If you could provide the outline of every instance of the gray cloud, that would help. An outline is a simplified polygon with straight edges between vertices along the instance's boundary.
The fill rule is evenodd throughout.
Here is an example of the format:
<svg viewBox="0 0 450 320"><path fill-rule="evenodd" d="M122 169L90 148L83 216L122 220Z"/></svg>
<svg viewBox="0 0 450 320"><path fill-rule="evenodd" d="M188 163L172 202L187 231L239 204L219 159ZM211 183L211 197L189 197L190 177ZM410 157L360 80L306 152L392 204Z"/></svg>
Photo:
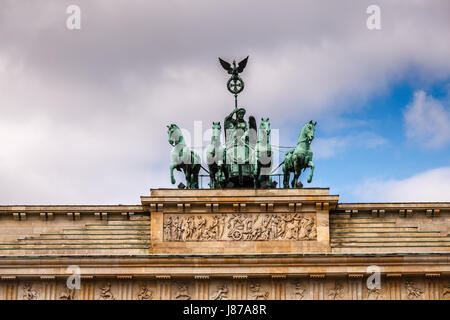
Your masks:
<svg viewBox="0 0 450 320"><path fill-rule="evenodd" d="M241 98L242 104L258 117L270 116L273 128L284 128L280 131L283 144L294 143L286 139L310 118L331 122L342 112L360 107L367 99L388 89L390 84L405 78L412 67L418 74L417 82L427 84L450 76L450 44L446 40L450 26L448 1L378 1L382 10L382 31L367 31L365 9L372 1L331 1L318 3L314 1L214 1L105 1L76 1L82 10L82 30L69 32L65 27L66 7L74 1L18 1L0 0L0 148L0 203L55 203L138 202L140 194L147 193L149 187L168 186L169 147L166 135L166 124L173 122L192 130L193 121L203 119L205 128L214 120L221 120L232 109L233 97L223 88L227 77L217 62L218 55L228 59L250 56L249 65L243 74L247 87Z"/></svg>
<svg viewBox="0 0 450 320"><path fill-rule="evenodd" d="M426 147L433 148L443 147L450 142L450 109L442 104L443 102L435 99L431 96L427 96L426 92L420 90L415 92L413 101L405 108L404 113L406 132L407 137L419 142Z"/></svg>

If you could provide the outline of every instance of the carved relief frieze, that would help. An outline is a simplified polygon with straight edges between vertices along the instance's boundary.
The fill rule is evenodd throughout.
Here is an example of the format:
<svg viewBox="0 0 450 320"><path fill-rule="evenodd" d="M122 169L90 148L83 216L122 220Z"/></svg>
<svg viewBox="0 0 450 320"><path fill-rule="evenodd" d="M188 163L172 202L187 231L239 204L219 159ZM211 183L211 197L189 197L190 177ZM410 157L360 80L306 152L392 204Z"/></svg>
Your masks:
<svg viewBox="0 0 450 320"><path fill-rule="evenodd" d="M233 214L218 214L214 215L210 214L186 215L178 214L165 214L163 226L164 230L164 241L251 241L284 240L296 240L300 241L309 240L314 240L317 238L315 214L311 213L262 214L240 213Z"/></svg>
<svg viewBox="0 0 450 320"><path fill-rule="evenodd" d="M66 287L63 291L59 293L58 298L60 300L74 300L76 299L75 294L76 296L76 290L74 289L70 289Z"/></svg>
<svg viewBox="0 0 450 320"><path fill-rule="evenodd" d="M116 300L116 298L112 292L111 289L111 283L108 282L101 286L100 285L100 290L99 299L102 300Z"/></svg>
<svg viewBox="0 0 450 320"><path fill-rule="evenodd" d="M137 300L152 300L153 298L153 291L145 285L141 285L138 292L137 296Z"/></svg>
<svg viewBox="0 0 450 320"><path fill-rule="evenodd" d="M297 300L301 300L305 298L305 295L306 287L304 283L300 281L298 281L294 283L294 286L293 299Z"/></svg>
<svg viewBox="0 0 450 320"><path fill-rule="evenodd" d="M442 294L441 294L443 299L450 299L450 282L443 284Z"/></svg>
<svg viewBox="0 0 450 320"><path fill-rule="evenodd" d="M344 297L344 287L342 283L338 281L334 281L334 286L328 290L328 295L330 299L335 300L343 299Z"/></svg>
<svg viewBox="0 0 450 320"><path fill-rule="evenodd" d="M40 290L34 288L32 283L28 282L27 282L23 284L23 294L22 296L24 300L35 300L39 299L40 294Z"/></svg>
<svg viewBox="0 0 450 320"><path fill-rule="evenodd" d="M229 290L227 284L224 283L224 284L217 285L217 287L215 291L211 297L211 300L228 300L229 298Z"/></svg>
<svg viewBox="0 0 450 320"><path fill-rule="evenodd" d="M406 290L407 298L410 300L423 299L424 291L417 286L415 282L411 281L407 281L404 283Z"/></svg>
<svg viewBox="0 0 450 320"><path fill-rule="evenodd" d="M303 300L315 299L322 300L346 300L357 299L377 300L394 299L399 300L450 299L450 283L448 277L437 278L435 287L427 285L427 279L420 276L415 276L401 279L386 279L380 288L368 289L362 282L362 287L352 286L346 277L326 278L311 280L306 277L299 277L274 279L269 277L258 277L247 279L238 279L230 277L196 280L189 278L183 278L160 280L145 279L131 280L128 287L120 286L120 281L104 279L92 280L81 285L88 291L92 290L92 294L83 294L83 290L69 289L64 281L58 281L52 290L42 282L32 280L18 281L15 285L17 291L13 292L12 282L0 281L0 289L5 299L36 300L48 299L67 300L90 299L101 300L119 300L123 299L146 300L172 299L177 300L207 299L214 300L230 300L234 299L263 300L280 299ZM389 281L397 285L401 295L393 295L389 291ZM130 292L129 296L124 294L123 290ZM358 296L355 292L362 293ZM53 293L49 294L50 289Z"/></svg>
<svg viewBox="0 0 450 320"><path fill-rule="evenodd" d="M249 292L249 297L254 300L268 300L269 298L269 291L266 290L262 288L260 282L250 283L249 289L250 293Z"/></svg>
<svg viewBox="0 0 450 320"><path fill-rule="evenodd" d="M191 295L189 291L189 286L187 283L183 282L176 282L175 285L175 299L180 300L191 300Z"/></svg>
<svg viewBox="0 0 450 320"><path fill-rule="evenodd" d="M373 288L367 288L367 299L370 300L381 300L385 299L384 292L384 290L380 288L381 289Z"/></svg>

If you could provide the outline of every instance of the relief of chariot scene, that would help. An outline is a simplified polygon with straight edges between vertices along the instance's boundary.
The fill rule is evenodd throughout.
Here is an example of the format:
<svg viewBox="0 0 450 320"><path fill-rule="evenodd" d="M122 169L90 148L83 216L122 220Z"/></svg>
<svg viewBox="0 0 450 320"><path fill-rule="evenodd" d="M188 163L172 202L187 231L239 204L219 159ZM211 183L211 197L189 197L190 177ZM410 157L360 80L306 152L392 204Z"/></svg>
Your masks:
<svg viewBox="0 0 450 320"><path fill-rule="evenodd" d="M280 240L296 240L300 241L313 240L317 238L315 214L285 213L287 214L223 214L219 215L205 214L192 215L170 214L164 214L164 241L257 241Z"/></svg>

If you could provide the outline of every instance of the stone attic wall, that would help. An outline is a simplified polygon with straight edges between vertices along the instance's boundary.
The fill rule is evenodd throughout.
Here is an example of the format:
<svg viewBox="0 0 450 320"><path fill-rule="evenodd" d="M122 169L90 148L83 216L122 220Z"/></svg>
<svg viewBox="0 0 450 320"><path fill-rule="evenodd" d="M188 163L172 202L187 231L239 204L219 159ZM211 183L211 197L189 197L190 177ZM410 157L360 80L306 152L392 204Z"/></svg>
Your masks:
<svg viewBox="0 0 450 320"><path fill-rule="evenodd" d="M446 203L399 203L397 204L339 204L336 210L330 212L330 244L334 253L390 253L399 252L403 253L450 252L450 236L449 232L450 222L450 204Z"/></svg>
<svg viewBox="0 0 450 320"><path fill-rule="evenodd" d="M142 212L141 206L54 206L48 207L26 206L21 207L3 206L0 210L0 255L39 255L54 254L58 255L69 254L101 254L148 253L150 246L150 220L149 215Z"/></svg>

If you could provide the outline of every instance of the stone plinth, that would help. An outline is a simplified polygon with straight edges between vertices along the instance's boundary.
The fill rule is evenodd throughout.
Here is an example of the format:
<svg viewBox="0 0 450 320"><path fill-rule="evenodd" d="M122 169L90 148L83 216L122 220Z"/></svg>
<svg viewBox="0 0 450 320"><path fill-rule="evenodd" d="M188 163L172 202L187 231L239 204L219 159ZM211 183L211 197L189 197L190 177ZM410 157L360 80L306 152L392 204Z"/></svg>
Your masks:
<svg viewBox="0 0 450 320"><path fill-rule="evenodd" d="M329 195L329 189L321 188L310 189L273 189L265 190L243 189L221 190L184 190L162 189L151 190L150 197L141 197L143 207L149 210L151 215L151 252L155 254L194 254L305 253L323 253L330 252L329 218L329 210L336 207L338 200L338 195Z"/></svg>

